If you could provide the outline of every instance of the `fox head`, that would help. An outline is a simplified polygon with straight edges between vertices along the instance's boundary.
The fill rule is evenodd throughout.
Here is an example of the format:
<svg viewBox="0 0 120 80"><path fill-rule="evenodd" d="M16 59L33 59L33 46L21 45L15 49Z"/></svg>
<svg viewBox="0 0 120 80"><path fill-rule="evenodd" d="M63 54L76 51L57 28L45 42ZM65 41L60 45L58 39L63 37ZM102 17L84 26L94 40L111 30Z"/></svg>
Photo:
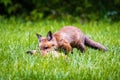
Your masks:
<svg viewBox="0 0 120 80"><path fill-rule="evenodd" d="M40 54L44 55L49 53L53 51L54 52L55 52L57 48L57 44L56 40L52 34L52 32L50 31L48 32L46 37L41 37L43 36L37 33L38 34L36 34L38 38L39 46Z"/></svg>

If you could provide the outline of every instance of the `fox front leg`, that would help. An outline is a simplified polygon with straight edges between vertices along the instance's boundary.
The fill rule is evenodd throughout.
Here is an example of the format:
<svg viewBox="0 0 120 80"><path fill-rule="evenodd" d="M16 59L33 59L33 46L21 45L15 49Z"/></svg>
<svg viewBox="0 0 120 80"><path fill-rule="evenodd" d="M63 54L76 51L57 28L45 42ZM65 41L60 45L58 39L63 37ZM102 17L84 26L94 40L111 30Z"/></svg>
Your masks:
<svg viewBox="0 0 120 80"><path fill-rule="evenodd" d="M65 54L72 53L72 48L70 44L68 43L63 43L61 46L61 47Z"/></svg>

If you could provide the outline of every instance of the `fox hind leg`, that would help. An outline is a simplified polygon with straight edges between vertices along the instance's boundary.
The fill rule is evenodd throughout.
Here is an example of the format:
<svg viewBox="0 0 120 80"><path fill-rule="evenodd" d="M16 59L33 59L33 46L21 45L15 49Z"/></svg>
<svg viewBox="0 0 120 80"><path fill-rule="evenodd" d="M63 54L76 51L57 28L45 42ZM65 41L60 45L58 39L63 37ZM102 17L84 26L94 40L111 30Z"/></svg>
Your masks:
<svg viewBox="0 0 120 80"><path fill-rule="evenodd" d="M86 48L84 44L84 43L79 43L77 47L78 51L79 49L83 54L86 50Z"/></svg>

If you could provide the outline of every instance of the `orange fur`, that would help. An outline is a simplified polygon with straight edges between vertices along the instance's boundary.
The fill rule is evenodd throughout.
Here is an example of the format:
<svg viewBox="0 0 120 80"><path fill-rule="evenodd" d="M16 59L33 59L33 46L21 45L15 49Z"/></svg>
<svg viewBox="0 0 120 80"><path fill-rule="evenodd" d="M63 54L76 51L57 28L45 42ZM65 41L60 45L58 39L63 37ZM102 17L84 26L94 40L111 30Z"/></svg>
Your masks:
<svg viewBox="0 0 120 80"><path fill-rule="evenodd" d="M72 26L66 26L64 27L60 30L56 32L53 34L52 35L51 31L49 31L46 37L42 37L41 35L37 34L39 42L40 53L43 54L47 54L51 51L59 51L57 50L62 49L65 53L72 52L73 48L76 48L82 52L82 53L86 51L85 45L91 47L95 49L98 49L104 51L108 50L104 47L104 46L99 43L92 40L82 33L82 32L79 28Z"/></svg>

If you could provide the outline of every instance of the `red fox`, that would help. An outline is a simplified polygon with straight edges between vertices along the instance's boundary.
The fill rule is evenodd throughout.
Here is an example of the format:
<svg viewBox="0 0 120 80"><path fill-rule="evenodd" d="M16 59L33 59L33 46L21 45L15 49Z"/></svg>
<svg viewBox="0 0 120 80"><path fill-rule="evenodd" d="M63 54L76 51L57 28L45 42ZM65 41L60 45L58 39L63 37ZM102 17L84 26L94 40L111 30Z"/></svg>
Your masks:
<svg viewBox="0 0 120 80"><path fill-rule="evenodd" d="M53 35L51 31L49 31L46 37L43 37L39 34L38 33L36 34L38 38L39 44L40 53L43 54L47 54L51 51L56 51L60 50L64 51L65 54L70 53L72 53L73 49L73 48L77 48L79 50L83 53L86 51L86 47L84 46L88 46L92 48L97 49L104 51L108 50L104 47L104 46L99 43L92 40L90 38L83 34L83 33L79 28L72 26L66 26L64 27L60 30L56 32L55 32Z"/></svg>

